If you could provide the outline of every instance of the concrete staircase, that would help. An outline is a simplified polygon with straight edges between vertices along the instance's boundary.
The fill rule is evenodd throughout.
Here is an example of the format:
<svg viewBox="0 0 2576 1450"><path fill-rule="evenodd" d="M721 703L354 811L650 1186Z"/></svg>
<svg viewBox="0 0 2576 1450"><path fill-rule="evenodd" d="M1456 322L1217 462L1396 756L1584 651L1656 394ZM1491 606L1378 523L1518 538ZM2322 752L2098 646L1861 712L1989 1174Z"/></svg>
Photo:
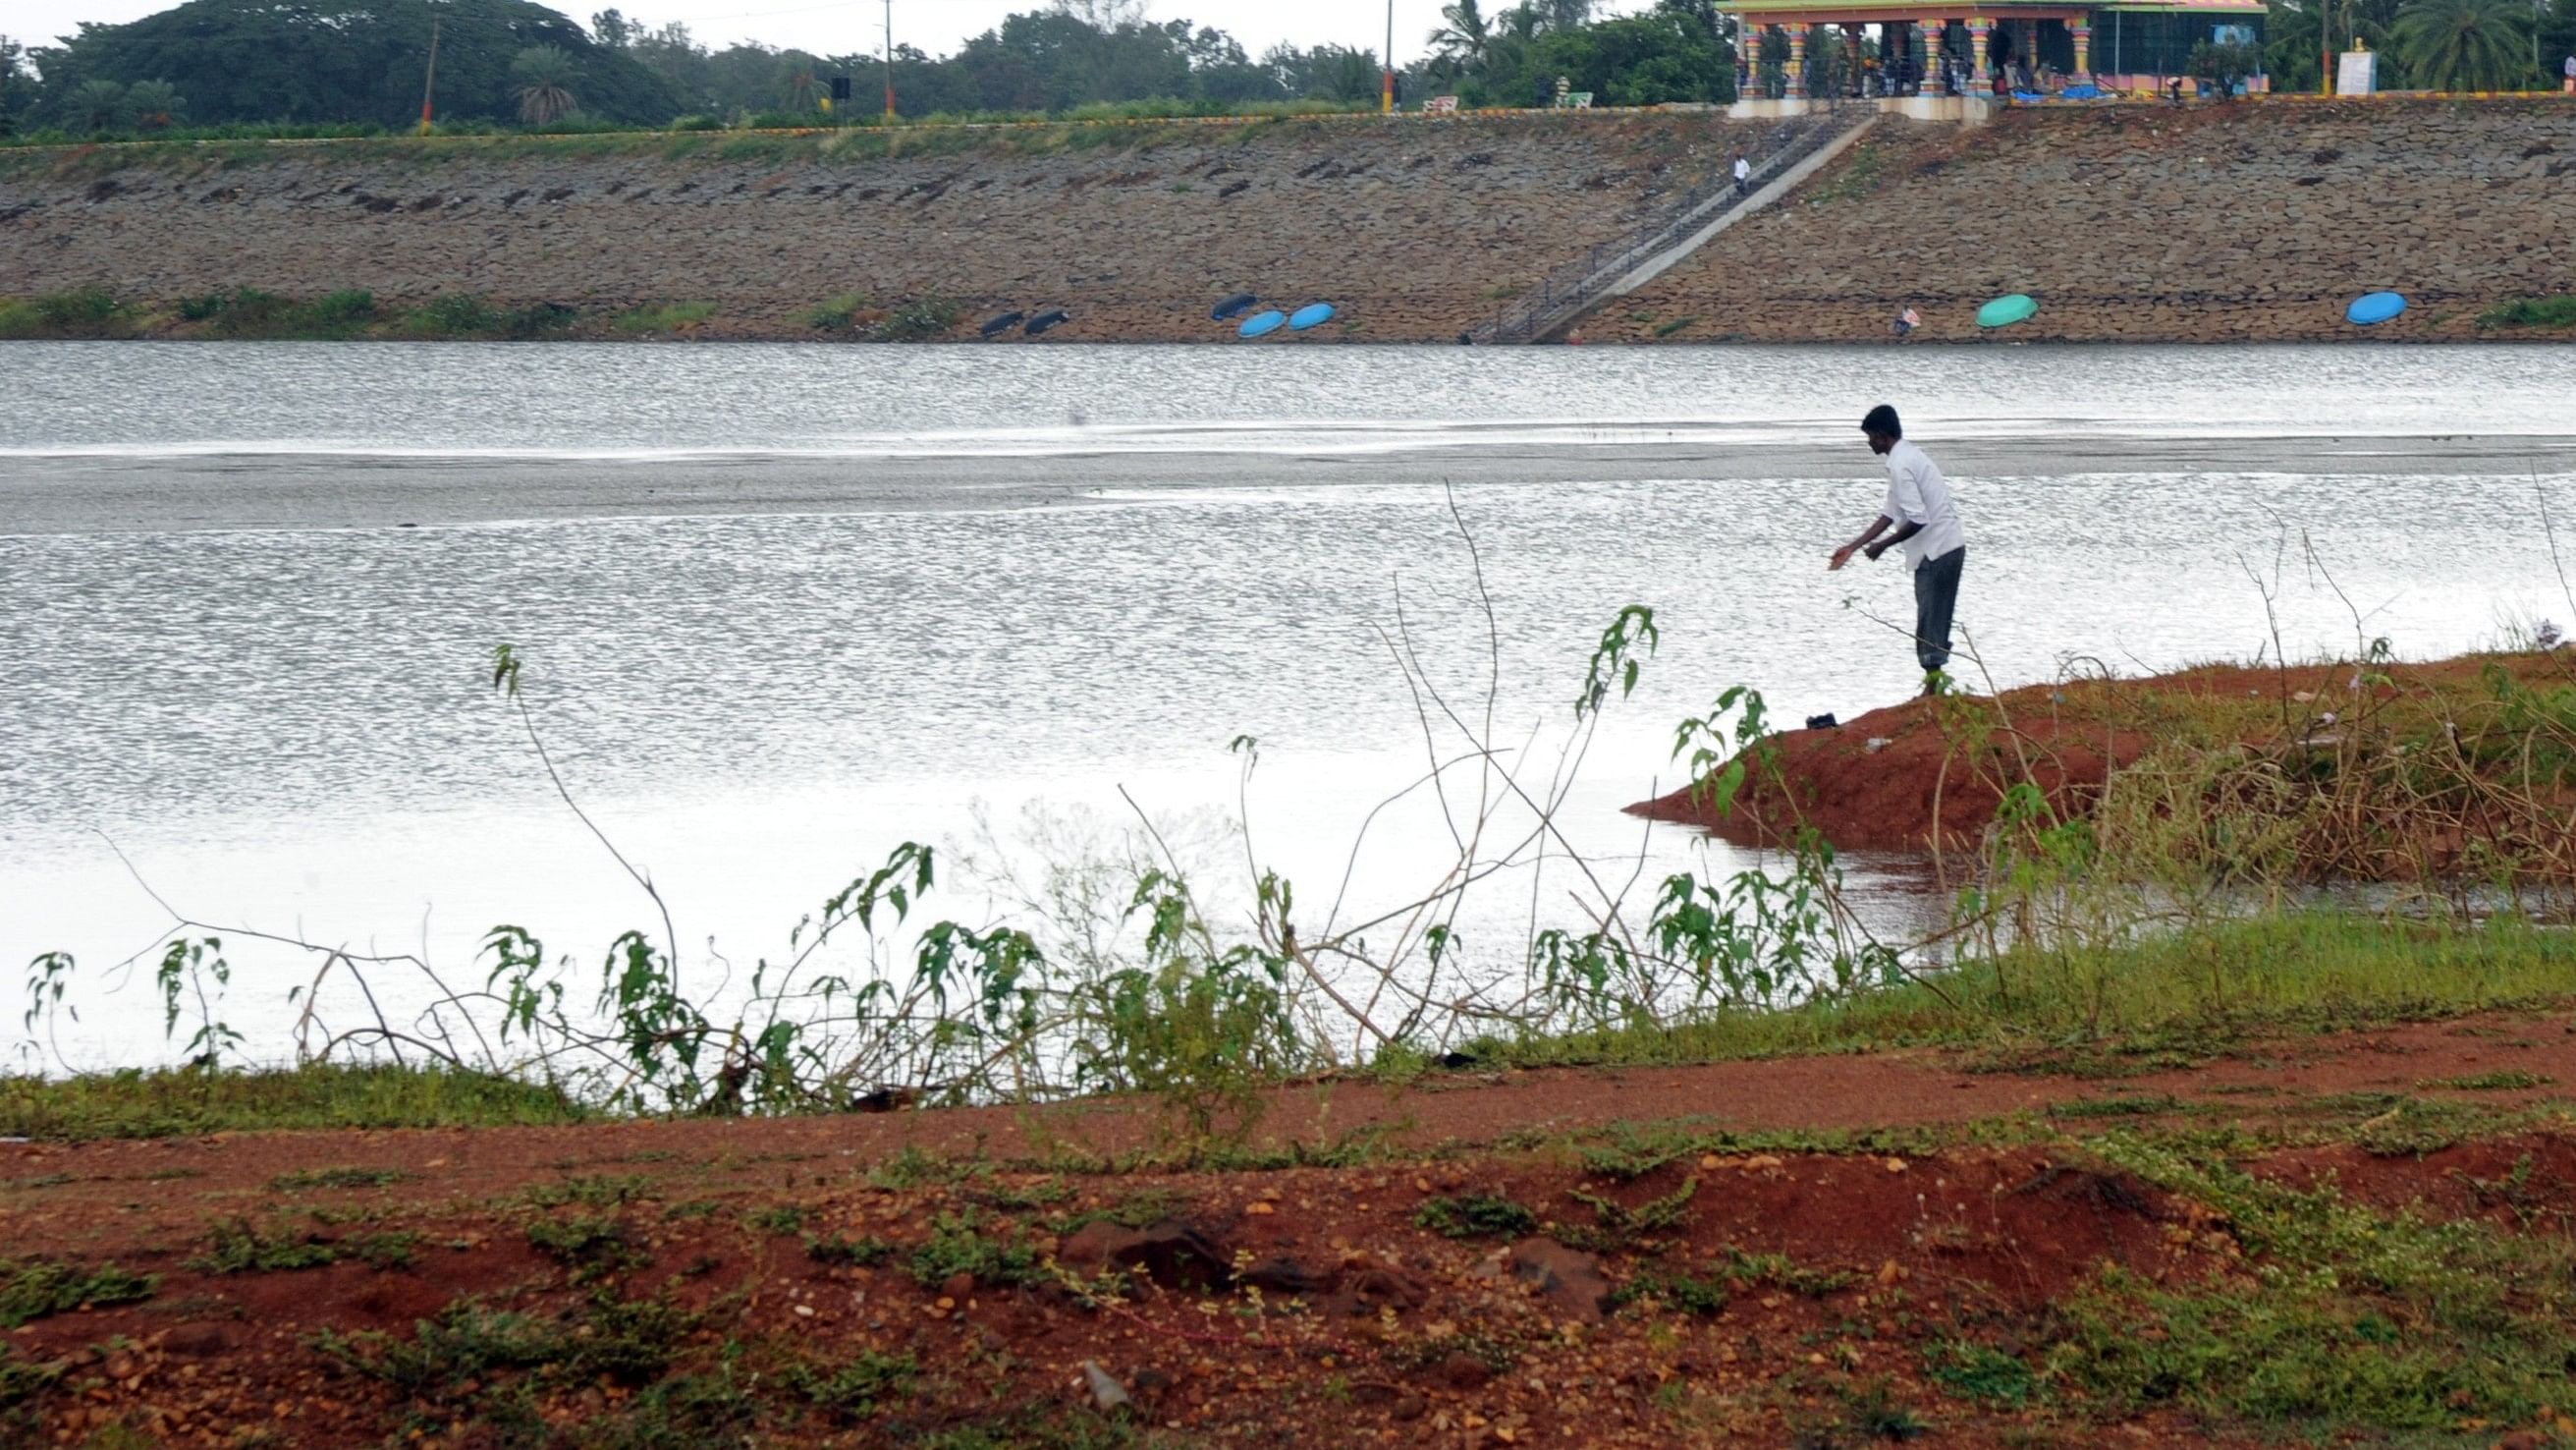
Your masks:
<svg viewBox="0 0 2576 1450"><path fill-rule="evenodd" d="M1469 330L1464 340L1479 345L1533 343L1551 340L1594 309L1653 280L1741 217L1751 215L1785 195L1854 142L1878 119L1876 108L1858 108L1788 121L1774 134L1775 146L1754 171L1748 193L1739 197L1728 174L1712 178L1655 219L1561 267L1489 320Z"/></svg>

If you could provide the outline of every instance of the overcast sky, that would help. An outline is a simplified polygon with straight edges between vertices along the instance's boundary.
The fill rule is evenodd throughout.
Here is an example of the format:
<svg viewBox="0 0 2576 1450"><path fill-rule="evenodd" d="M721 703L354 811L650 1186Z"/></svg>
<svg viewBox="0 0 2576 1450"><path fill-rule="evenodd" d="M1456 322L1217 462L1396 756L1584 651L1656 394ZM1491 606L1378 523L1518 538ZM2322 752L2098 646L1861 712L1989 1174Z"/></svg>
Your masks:
<svg viewBox="0 0 2576 1450"><path fill-rule="evenodd" d="M796 0L753 0L732 9L710 0L553 0L554 6L586 25L591 13L612 3L649 27L682 20L701 41L717 47L744 40L829 54L878 49L886 17L884 0L846 0L828 5ZM1149 0L1147 16L1156 21L1183 19L1228 30L1254 55L1280 40L1306 47L1327 42L1378 49L1384 45L1388 0ZM941 56L1015 12L1045 7L1046 0L893 0L894 39ZM80 22L123 23L169 7L167 0L10 0L0 8L0 32L40 45L72 32ZM1394 0L1395 54L1401 59L1415 58L1438 23L1442 0ZM1597 7L1604 15L1646 9L1651 0L1613 0Z"/></svg>

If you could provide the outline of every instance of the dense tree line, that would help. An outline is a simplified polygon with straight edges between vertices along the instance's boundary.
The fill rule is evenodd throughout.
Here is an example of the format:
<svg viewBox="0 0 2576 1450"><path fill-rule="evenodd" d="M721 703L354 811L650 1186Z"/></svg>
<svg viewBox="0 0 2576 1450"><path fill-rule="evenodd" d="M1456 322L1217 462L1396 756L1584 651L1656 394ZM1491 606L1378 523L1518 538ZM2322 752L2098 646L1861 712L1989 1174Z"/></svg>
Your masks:
<svg viewBox="0 0 2576 1450"><path fill-rule="evenodd" d="M610 8L583 26L531 0L192 0L124 26L87 23L51 46L0 36L0 132L147 133L183 125L404 125L418 116L433 25L438 33L437 114L445 122L658 125L694 115L709 124L811 117L822 110L836 76L853 80L852 107L864 116L880 109L889 74L902 115L1056 113L1140 103L1213 112L1301 100L1362 105L1378 96L1381 59L1368 47L1278 45L1257 56L1217 28L1149 17L1141 0L1062 0L1012 16L942 58L902 44L891 53L828 55L749 44L709 48L678 22L654 26ZM1453 0L1400 84L1406 102L1453 94L1466 106L1545 106L1562 86L1608 105L1730 101L1736 95L1736 25L1709 0L1658 0L1638 14L1596 16L1593 0ZM2560 59L2576 46L2576 0L2273 0L2261 61L2279 89L2316 89L2327 17L2338 50L2358 38L2383 54L2382 86L2496 90L2556 81Z"/></svg>

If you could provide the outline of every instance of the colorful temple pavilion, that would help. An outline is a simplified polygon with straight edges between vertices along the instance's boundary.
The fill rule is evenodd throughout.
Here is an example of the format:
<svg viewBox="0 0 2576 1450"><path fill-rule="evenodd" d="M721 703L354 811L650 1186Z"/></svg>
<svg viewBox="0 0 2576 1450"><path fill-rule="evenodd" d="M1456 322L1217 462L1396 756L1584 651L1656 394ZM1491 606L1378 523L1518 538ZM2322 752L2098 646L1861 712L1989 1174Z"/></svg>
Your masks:
<svg viewBox="0 0 2576 1450"><path fill-rule="evenodd" d="M2126 0L2109 4L2064 3L2057 0L1978 0L1974 4L1891 0L1721 0L1719 9L1738 18L1748 35L1774 29L1785 32L1790 59L1779 75L1785 99L1804 99L1809 93L1808 41L1813 32L1840 26L1851 43L1845 53L1858 55L1864 30L1879 32L1877 66L1885 93L1992 96L1999 85L2045 87L2050 78L2123 90L2152 90L2187 74L2190 51L2201 41L2240 41L2261 45L2265 0Z"/></svg>

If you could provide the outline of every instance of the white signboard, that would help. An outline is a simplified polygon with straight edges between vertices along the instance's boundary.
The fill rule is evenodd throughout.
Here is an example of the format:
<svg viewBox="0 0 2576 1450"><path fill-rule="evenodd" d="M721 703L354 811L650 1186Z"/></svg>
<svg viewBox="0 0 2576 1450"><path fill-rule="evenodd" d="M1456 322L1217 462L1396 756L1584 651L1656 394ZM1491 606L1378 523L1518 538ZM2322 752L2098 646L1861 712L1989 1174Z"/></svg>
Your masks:
<svg viewBox="0 0 2576 1450"><path fill-rule="evenodd" d="M1433 115L1450 115L1455 113L1458 108L1458 98L1453 95L1431 97L1425 103L1426 112Z"/></svg>
<svg viewBox="0 0 2576 1450"><path fill-rule="evenodd" d="M2375 53L2366 51L2347 51L2339 56L2337 91L2338 95L2367 95L2375 92Z"/></svg>

